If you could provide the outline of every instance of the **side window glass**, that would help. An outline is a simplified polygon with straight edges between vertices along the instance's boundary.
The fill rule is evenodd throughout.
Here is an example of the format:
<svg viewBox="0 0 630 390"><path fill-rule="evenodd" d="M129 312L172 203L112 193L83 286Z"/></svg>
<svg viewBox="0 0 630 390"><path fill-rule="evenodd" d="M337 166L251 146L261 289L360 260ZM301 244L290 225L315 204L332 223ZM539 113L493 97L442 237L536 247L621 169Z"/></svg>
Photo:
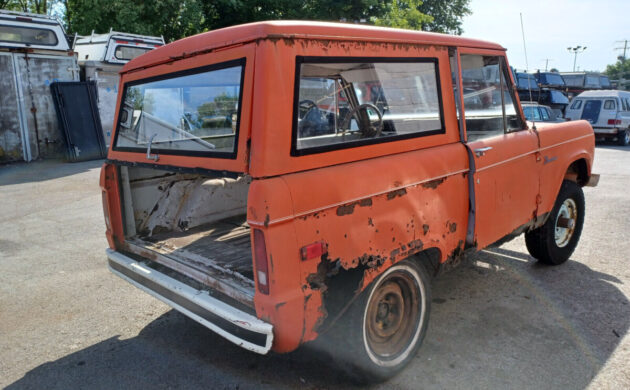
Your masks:
<svg viewBox="0 0 630 390"><path fill-rule="evenodd" d="M626 104L626 108L627 106L626 110L629 111L630 111L630 98L626 98L625 100Z"/></svg>
<svg viewBox="0 0 630 390"><path fill-rule="evenodd" d="M624 111L628 111L626 100L624 98L620 98L622 110Z"/></svg>
<svg viewBox="0 0 630 390"><path fill-rule="evenodd" d="M576 100L572 103L571 108L573 110L577 110L581 108L582 104L582 100Z"/></svg>
<svg viewBox="0 0 630 390"><path fill-rule="evenodd" d="M547 121L550 120L550 116L548 110L545 108L539 108L541 113L541 116L543 121Z"/></svg>
<svg viewBox="0 0 630 390"><path fill-rule="evenodd" d="M524 128L514 104L512 85L507 76L505 64L500 56L464 55L459 56L461 60L464 103L464 110L468 140L472 141L502 134L506 132Z"/></svg>
<svg viewBox="0 0 630 390"><path fill-rule="evenodd" d="M375 61L327 61L324 57L298 62L299 76L294 115L294 141L292 153L301 154L311 153L403 138L440 133L444 131L437 71L437 60L428 59L415 62Z"/></svg>
<svg viewBox="0 0 630 390"><path fill-rule="evenodd" d="M606 100L604 104L604 109L609 110L615 110L616 108L616 104L614 100L610 99L608 100Z"/></svg>

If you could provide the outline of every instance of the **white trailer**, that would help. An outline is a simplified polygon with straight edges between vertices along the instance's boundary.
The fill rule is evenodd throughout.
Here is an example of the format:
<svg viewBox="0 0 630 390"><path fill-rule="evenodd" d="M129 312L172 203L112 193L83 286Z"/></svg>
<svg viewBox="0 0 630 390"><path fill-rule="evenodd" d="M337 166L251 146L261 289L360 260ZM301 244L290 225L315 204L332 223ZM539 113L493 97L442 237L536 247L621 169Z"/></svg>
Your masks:
<svg viewBox="0 0 630 390"><path fill-rule="evenodd" d="M163 46L164 42L162 37L140 35L111 31L106 34L94 34L84 37L80 37L75 40L74 48L78 55L79 65L81 69L81 79L85 81L92 80L96 81L98 93L98 106L106 144L108 147L113 127L114 117L117 99L119 77L118 73L128 61L158 47Z"/></svg>
<svg viewBox="0 0 630 390"><path fill-rule="evenodd" d="M29 161L39 158L59 157L65 155L64 139L59 126L50 88L51 83L57 81L79 81L79 71L76 55L72 51L63 27L58 18L42 15L0 10L0 162Z"/></svg>

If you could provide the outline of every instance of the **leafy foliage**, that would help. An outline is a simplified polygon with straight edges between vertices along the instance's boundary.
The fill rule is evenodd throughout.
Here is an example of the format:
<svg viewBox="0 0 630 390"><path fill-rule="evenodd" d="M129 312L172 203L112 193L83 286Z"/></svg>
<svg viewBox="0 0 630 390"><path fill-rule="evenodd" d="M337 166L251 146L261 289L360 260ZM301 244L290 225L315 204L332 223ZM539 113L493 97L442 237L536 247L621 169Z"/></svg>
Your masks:
<svg viewBox="0 0 630 390"><path fill-rule="evenodd" d="M258 21L286 19L343 21L354 23L363 23L402 28L462 34L461 23L464 16L470 14L469 0L300 0L140 0L0 0L0 8L4 8L39 13L62 13L69 32L87 35L94 31L98 33L108 32L111 28L117 31L149 35L163 35L167 42L206 31L234 25Z"/></svg>
<svg viewBox="0 0 630 390"><path fill-rule="evenodd" d="M624 80L624 85L620 85L620 89L630 90L630 60L626 60L621 58L614 64L607 65L606 69L604 73L612 80Z"/></svg>

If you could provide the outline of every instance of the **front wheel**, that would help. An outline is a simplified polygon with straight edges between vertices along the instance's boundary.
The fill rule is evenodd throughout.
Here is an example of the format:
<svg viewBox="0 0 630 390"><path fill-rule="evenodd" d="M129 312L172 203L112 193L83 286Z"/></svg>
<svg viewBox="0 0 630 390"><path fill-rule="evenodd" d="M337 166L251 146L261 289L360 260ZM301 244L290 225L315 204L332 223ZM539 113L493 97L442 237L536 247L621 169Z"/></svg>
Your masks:
<svg viewBox="0 0 630 390"><path fill-rule="evenodd" d="M558 265L567 261L575 249L579 240L584 222L585 204L582 188L574 181L564 180L554 206L544 225L525 234L526 245L530 254L540 262L552 265Z"/></svg>
<svg viewBox="0 0 630 390"><path fill-rule="evenodd" d="M410 260L404 260L388 269L362 293L361 297L353 304L337 326L337 344L333 354L349 374L355 379L361 382L381 382L391 377L400 371L413 359L425 336L429 319L430 301L430 277L422 265Z"/></svg>
<svg viewBox="0 0 630 390"><path fill-rule="evenodd" d="M628 146L630 143L630 129L626 129L626 130L622 132L620 131L617 136L618 144L622 146Z"/></svg>

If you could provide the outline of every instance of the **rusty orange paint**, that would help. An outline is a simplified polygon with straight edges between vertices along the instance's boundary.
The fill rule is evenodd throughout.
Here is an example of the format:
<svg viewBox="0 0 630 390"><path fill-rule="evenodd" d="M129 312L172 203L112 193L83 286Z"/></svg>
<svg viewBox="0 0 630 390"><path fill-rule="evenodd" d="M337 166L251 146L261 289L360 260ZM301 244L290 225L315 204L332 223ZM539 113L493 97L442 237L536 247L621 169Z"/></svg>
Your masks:
<svg viewBox="0 0 630 390"><path fill-rule="evenodd" d="M249 225L263 231L269 260L269 295L255 293L256 316L274 325L274 351L287 352L316 337L329 313L324 301L327 286L321 280L330 265L337 274L359 269L361 273L347 295L349 301L390 266L411 255L431 248L436 250L442 263L463 251L470 217L469 177L472 173L466 148L460 137L449 59L449 48L456 48L461 53L505 56L504 48L496 44L454 36L352 25L309 22L266 22L228 28L198 35L156 49L130 62L122 71L119 98L127 82L246 57L242 115L237 157L232 160L227 159L161 155L156 165L222 170L245 173L254 178L249 190L247 212ZM290 155L297 56L436 58L438 63L445 133L301 156ZM585 121L527 129L502 136L469 143L470 149L492 146L495 152L475 160L474 178L476 199L475 247L480 250L536 217L550 212L568 167L575 161L584 159L590 176L594 147L593 131ZM106 193L112 229L107 232L110 247L115 248L123 239L120 198L117 181L106 164L101 177L101 186ZM300 249L315 242L324 242L329 249L321 258L300 260ZM144 153L121 152L110 149L108 159L116 161L147 163ZM549 164L541 156L557 158Z"/></svg>

